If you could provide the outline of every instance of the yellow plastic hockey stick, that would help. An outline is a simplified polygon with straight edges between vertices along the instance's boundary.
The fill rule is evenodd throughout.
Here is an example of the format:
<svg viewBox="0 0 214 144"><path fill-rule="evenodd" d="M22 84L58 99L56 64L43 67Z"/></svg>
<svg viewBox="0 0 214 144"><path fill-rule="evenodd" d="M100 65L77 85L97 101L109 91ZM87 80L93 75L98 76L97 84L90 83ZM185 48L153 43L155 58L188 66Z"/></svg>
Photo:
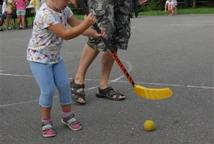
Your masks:
<svg viewBox="0 0 214 144"><path fill-rule="evenodd" d="M126 77L129 82L133 87L133 91L139 96L143 97L147 99L154 100L160 100L165 99L172 96L173 93L171 89L169 88L150 88L142 86L138 84L135 84L134 80L133 79L126 69L122 62L120 60L116 52L114 52L110 50L109 50L112 55L112 56L118 65L120 69ZM106 40L104 39L103 39L105 44L106 44ZM107 45L108 47L108 44Z"/></svg>
<svg viewBox="0 0 214 144"><path fill-rule="evenodd" d="M165 99L171 97L173 93L171 89L169 88L151 88L145 87L135 83L133 79L126 69L125 67L119 58L116 52L113 51L109 49L108 50L111 54L114 60L115 60L118 65L120 69L126 77L129 82L132 86L133 87L133 91L139 96L147 99L154 100L160 100ZM81 6L85 12L85 13L89 13L89 10L87 5L87 1L83 0L81 0ZM101 31L96 22L93 26L95 30L99 33L101 33ZM104 38L102 38L103 41L107 48L111 48L110 47L107 40Z"/></svg>

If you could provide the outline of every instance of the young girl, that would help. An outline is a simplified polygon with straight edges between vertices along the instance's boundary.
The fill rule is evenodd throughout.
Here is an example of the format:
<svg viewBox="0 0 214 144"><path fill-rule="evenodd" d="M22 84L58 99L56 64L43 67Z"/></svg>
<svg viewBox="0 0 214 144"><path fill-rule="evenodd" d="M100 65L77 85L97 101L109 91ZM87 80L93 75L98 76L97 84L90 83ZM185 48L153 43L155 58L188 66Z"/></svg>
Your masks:
<svg viewBox="0 0 214 144"><path fill-rule="evenodd" d="M25 22L26 8L26 3L29 1L27 0L14 0L15 2L16 9L17 21L19 28L19 29L23 29L25 26Z"/></svg>
<svg viewBox="0 0 214 144"><path fill-rule="evenodd" d="M167 0L165 4L165 12L168 12L169 15L175 15L176 13L176 9L177 1L175 0Z"/></svg>
<svg viewBox="0 0 214 144"><path fill-rule="evenodd" d="M72 12L67 6L69 0L47 0L40 8L35 18L32 32L32 36L29 42L27 53L27 59L29 62L32 73L38 84L41 92L40 94L39 101L41 114L42 130L42 137L52 137L56 135L56 133L53 127L51 116L51 110L53 98L54 91L56 86L59 93L59 99L61 104L62 112L62 117L61 122L67 126L72 130L77 131L81 129L82 127L79 121L75 117L73 112L71 109L71 97L68 77L63 59L60 54L60 50L62 46L63 39L69 40L83 33L85 36L100 37L104 34L99 34L95 31L91 29L87 29L95 22L95 16L91 13L81 22L74 17ZM67 23L72 26L67 28L66 25Z"/></svg>

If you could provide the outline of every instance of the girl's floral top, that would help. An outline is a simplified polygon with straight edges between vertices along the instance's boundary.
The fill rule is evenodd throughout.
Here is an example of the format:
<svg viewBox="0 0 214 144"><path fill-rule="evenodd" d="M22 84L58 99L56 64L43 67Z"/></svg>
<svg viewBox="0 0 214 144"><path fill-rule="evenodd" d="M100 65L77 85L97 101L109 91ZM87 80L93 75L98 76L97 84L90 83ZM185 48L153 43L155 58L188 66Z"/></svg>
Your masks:
<svg viewBox="0 0 214 144"><path fill-rule="evenodd" d="M47 29L49 26L61 23L62 24L67 25L67 21L72 15L73 17L73 12L67 7L59 13L51 9L44 3L40 8L37 14L36 15L33 26L32 35L32 36L29 42L27 50L27 60L30 61L48 64L53 64L59 62L62 58L60 54L60 50L62 46L63 39L59 37L51 31Z"/></svg>

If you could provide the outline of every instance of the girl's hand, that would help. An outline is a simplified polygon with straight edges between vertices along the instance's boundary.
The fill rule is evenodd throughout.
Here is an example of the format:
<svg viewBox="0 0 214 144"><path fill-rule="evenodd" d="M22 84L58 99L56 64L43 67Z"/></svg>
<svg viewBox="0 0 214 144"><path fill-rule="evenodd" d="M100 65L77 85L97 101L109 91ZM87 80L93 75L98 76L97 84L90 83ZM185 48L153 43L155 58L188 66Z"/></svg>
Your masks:
<svg viewBox="0 0 214 144"><path fill-rule="evenodd" d="M84 21L83 22L88 24L89 26L94 24L95 22L96 24L96 17L93 13L89 13L88 15L84 17Z"/></svg>

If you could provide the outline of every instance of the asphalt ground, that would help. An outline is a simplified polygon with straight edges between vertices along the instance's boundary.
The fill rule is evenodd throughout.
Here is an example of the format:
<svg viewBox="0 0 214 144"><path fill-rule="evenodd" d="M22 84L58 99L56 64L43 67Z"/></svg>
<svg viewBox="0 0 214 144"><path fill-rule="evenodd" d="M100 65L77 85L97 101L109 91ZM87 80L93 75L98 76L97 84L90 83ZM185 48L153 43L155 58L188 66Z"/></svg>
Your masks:
<svg viewBox="0 0 214 144"><path fill-rule="evenodd" d="M31 29L6 31L0 33L0 131L0 143L3 144L114 144L213 144L214 124L213 110L214 94L214 15L187 15L183 16L174 16L144 17L132 19L132 35L130 41L128 51L119 51L119 55L125 65L137 83L150 87L169 87L173 89L174 95L169 99L161 101L151 101L140 98L133 93L132 88L127 82L115 64L111 75L111 85L122 92L127 96L127 100L118 102L96 98L100 67L100 56L95 60L88 71L86 83L87 105L81 106L74 104L72 106L84 127L82 131L77 132L73 132L63 126L60 122L60 108L56 92L52 114L55 128L57 132L57 136L53 138L47 139L41 137L40 117L38 101L39 91L38 87L35 81L32 77L28 64L25 57L25 53L28 41L31 35ZM78 64L81 51L83 46L87 39L84 37L79 37L64 43L62 54L64 58L70 78L74 76ZM148 119L153 119L157 126L157 130L153 132L145 132L143 129L143 122Z"/></svg>

